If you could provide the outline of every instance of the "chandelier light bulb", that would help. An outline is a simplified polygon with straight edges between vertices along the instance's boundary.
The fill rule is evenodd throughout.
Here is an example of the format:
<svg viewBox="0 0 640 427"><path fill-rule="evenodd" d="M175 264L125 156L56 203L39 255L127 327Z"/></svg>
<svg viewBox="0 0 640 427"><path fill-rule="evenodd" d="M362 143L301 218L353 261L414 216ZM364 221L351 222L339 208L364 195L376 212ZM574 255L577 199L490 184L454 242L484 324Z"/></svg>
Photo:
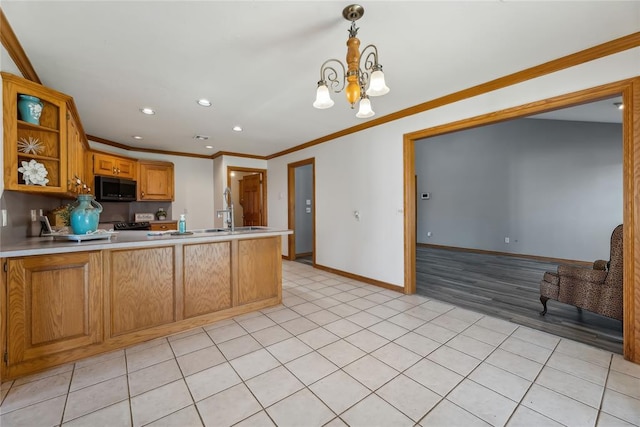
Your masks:
<svg viewBox="0 0 640 427"><path fill-rule="evenodd" d="M369 96L381 96L387 94L390 90L386 85L385 81L384 74L381 70L375 70L371 75L369 87L365 93Z"/></svg>
<svg viewBox="0 0 640 427"><path fill-rule="evenodd" d="M331 107L334 105L334 101L330 97L329 91L327 85L322 83L319 83L317 88L316 99L312 106L318 109L326 109Z"/></svg>
<svg viewBox="0 0 640 427"><path fill-rule="evenodd" d="M375 114L371 107L371 103L369 99L367 98L362 98L360 101L359 106L359 110L357 114L356 115L357 118L368 118L374 116Z"/></svg>

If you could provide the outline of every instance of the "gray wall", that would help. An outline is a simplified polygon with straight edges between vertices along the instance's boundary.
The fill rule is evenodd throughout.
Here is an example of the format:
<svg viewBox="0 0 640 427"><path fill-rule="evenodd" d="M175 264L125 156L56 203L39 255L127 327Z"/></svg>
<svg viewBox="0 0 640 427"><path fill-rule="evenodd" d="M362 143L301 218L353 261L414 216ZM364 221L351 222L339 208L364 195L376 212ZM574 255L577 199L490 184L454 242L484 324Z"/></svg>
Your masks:
<svg viewBox="0 0 640 427"><path fill-rule="evenodd" d="M310 207L313 212L314 207L306 204L309 199L313 204L313 174L312 165L310 164L295 168L295 244L296 254L308 253L313 252L313 217L312 213L307 213L306 209Z"/></svg>
<svg viewBox="0 0 640 427"><path fill-rule="evenodd" d="M0 245L23 241L24 237L37 236L40 230L40 225L39 220L32 224L30 213L31 209L35 209L37 213L42 210L44 214L62 205L72 203L73 199L62 199L55 197L38 195L7 190L3 192L2 197L0 197L0 209L7 209L7 226L0 228Z"/></svg>
<svg viewBox="0 0 640 427"><path fill-rule="evenodd" d="M609 239L613 228L622 221L622 126L618 124L532 119L521 119L425 139L416 143L416 166L418 201L417 242L423 243L579 260L608 259ZM420 193L430 192L430 200L421 200ZM509 237L510 243L505 243L505 237Z"/></svg>

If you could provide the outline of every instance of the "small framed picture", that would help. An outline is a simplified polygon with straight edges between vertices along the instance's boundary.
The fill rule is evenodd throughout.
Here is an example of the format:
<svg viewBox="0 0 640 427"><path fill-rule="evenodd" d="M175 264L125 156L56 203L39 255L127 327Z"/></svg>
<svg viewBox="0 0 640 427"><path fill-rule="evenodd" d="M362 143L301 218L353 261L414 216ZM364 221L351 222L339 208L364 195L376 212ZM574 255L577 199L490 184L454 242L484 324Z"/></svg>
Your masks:
<svg viewBox="0 0 640 427"><path fill-rule="evenodd" d="M53 231L50 224L49 220L47 216L40 216L40 221L41 225L40 236L48 236L53 234Z"/></svg>

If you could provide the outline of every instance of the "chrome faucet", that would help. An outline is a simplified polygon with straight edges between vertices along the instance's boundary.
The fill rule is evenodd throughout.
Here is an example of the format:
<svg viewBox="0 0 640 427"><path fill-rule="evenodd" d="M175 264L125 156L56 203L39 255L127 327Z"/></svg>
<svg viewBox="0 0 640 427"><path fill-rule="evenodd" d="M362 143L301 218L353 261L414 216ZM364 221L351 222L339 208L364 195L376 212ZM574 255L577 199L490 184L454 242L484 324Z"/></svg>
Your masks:
<svg viewBox="0 0 640 427"><path fill-rule="evenodd" d="M223 202L225 206L225 209L216 211L217 217L220 218L226 213L227 215L226 220L223 222L226 223L226 228L229 228L232 232L235 230L234 215L234 210L233 203L231 197L231 190L229 187L225 187L223 194Z"/></svg>

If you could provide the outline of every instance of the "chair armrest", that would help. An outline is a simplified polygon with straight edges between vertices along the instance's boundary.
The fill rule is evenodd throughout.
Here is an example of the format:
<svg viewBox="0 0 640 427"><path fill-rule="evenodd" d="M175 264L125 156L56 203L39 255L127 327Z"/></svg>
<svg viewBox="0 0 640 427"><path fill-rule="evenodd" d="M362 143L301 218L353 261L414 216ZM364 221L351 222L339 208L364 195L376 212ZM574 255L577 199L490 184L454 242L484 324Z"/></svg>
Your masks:
<svg viewBox="0 0 640 427"><path fill-rule="evenodd" d="M607 270L607 266L608 262L604 260L595 260L593 264L593 269L596 270Z"/></svg>
<svg viewBox="0 0 640 427"><path fill-rule="evenodd" d="M577 267L565 265L560 265L558 268L558 275L561 277L566 276L594 283L603 283L607 275L607 271L601 270L592 270L587 268L581 267Z"/></svg>

